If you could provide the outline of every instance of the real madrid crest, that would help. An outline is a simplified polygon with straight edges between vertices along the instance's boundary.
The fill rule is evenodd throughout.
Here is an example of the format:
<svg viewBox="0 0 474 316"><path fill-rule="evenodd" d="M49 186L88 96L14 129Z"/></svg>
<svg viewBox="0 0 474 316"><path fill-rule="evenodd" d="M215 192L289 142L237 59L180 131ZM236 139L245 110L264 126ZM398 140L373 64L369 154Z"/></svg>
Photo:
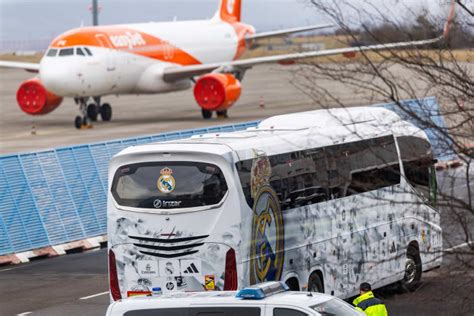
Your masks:
<svg viewBox="0 0 474 316"><path fill-rule="evenodd" d="M160 170L160 174L161 174L157 181L157 187L159 191L166 194L166 193L170 193L175 189L176 183L175 179L172 174L173 174L173 170L168 167L166 167Z"/></svg>
<svg viewBox="0 0 474 316"><path fill-rule="evenodd" d="M250 284L253 284L267 281L280 280L282 272L284 260L284 225L279 200L274 190L269 185L265 185L259 189L255 199L253 210L253 218L250 263Z"/></svg>

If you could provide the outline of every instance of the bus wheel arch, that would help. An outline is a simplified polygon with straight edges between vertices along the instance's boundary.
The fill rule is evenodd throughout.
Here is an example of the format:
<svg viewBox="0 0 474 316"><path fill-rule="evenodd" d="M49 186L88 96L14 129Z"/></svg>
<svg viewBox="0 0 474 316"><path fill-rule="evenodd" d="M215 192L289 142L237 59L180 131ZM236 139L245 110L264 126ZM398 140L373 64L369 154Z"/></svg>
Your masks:
<svg viewBox="0 0 474 316"><path fill-rule="evenodd" d="M411 292L415 290L420 284L421 277L422 273L422 263L420 255L419 245L417 241L413 241L409 243L407 248L406 255L405 269L404 276L400 283L402 290Z"/></svg>
<svg viewBox="0 0 474 316"><path fill-rule="evenodd" d="M292 276L287 279L286 278L285 284L289 287L290 291L300 291L300 284L297 276Z"/></svg>
<svg viewBox="0 0 474 316"><path fill-rule="evenodd" d="M314 292L325 293L324 286L324 281L322 272L319 270L314 270L309 277L308 282L308 291L310 292Z"/></svg>

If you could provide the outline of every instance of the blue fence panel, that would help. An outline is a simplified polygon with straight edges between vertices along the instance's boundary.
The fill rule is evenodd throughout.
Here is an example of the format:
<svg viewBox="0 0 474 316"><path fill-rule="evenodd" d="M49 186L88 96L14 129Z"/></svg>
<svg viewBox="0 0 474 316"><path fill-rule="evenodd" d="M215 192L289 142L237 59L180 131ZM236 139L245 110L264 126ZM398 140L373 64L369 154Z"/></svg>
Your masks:
<svg viewBox="0 0 474 316"><path fill-rule="evenodd" d="M2 215L5 225L10 236L11 243L15 252L25 251L30 249L43 247L50 244L49 239L31 192L30 186L24 173L21 161L19 156L12 156L2 159L2 177L1 182L6 183L9 193L10 198L5 200L9 202L5 210L2 204Z"/></svg>
<svg viewBox="0 0 474 316"><path fill-rule="evenodd" d="M14 252L14 250L9 237L8 231L1 215L0 213L0 253L10 253ZM0 206L1 208L1 203Z"/></svg>
<svg viewBox="0 0 474 316"><path fill-rule="evenodd" d="M98 222L88 193L88 189L85 184L82 177L82 166L76 159L74 152L74 148L64 148L57 151L60 163L73 200L73 202L78 214L84 230L85 236L89 237L90 236L100 235L102 231Z"/></svg>
<svg viewBox="0 0 474 316"><path fill-rule="evenodd" d="M41 218L51 243L56 244L64 243L67 239L62 220L55 206L54 200L40 165L38 158L38 154L29 154L21 156L23 168L29 185L30 186L33 198L35 200L36 210Z"/></svg>
<svg viewBox="0 0 474 316"><path fill-rule="evenodd" d="M60 165L57 154L54 150L49 152L39 153L38 157L55 207L61 219L66 236L67 237L60 242L64 243L73 240L78 240L85 237L83 227L76 209L65 178Z"/></svg>

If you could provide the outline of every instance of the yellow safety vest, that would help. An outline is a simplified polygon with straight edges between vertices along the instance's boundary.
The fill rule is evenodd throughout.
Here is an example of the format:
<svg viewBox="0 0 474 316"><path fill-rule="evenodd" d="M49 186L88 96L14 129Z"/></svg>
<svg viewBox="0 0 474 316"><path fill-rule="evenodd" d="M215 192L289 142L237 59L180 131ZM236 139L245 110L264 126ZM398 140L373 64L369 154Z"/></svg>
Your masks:
<svg viewBox="0 0 474 316"><path fill-rule="evenodd" d="M388 314L385 306L380 299L375 297L372 291L363 294L358 297L353 301L353 305L359 310L363 312L369 316L388 316Z"/></svg>

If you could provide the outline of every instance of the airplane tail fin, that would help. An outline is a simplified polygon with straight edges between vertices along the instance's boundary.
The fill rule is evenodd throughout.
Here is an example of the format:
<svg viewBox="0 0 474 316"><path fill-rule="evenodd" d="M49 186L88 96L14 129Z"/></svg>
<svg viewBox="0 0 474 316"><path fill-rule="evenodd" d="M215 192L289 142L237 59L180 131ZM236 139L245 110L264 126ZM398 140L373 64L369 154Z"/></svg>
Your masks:
<svg viewBox="0 0 474 316"><path fill-rule="evenodd" d="M242 0L221 0L219 9L216 13L214 17L223 21L230 22L240 22L241 18L241 4Z"/></svg>

